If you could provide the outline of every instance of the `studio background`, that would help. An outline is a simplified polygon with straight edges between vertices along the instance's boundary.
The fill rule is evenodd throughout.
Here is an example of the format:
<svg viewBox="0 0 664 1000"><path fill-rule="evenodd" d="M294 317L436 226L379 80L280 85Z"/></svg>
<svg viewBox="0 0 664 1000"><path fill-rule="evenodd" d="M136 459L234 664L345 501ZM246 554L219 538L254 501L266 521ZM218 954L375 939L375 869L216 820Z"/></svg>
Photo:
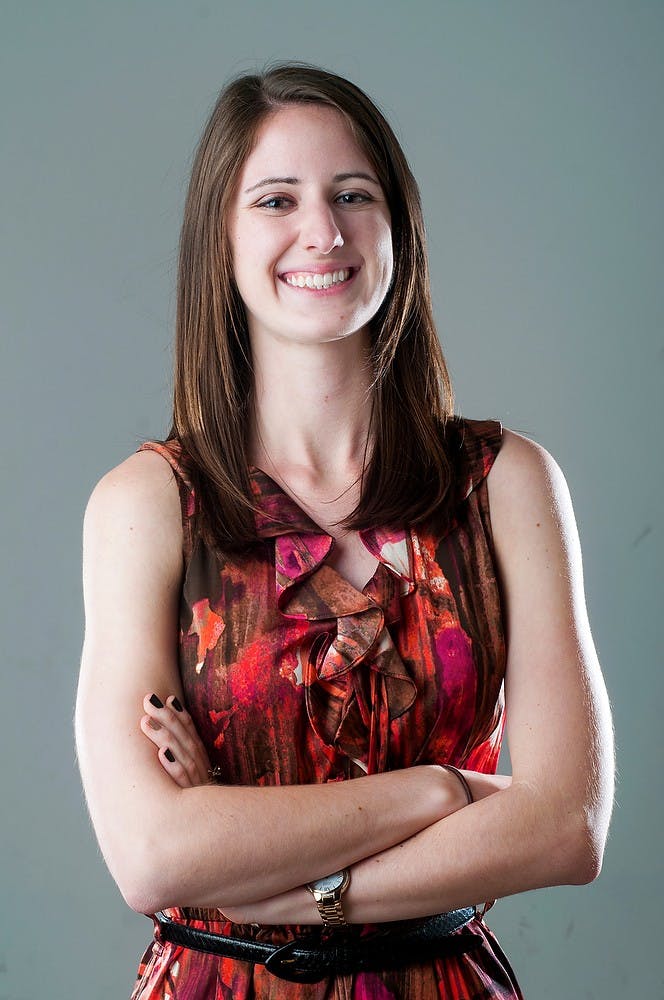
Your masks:
<svg viewBox="0 0 664 1000"><path fill-rule="evenodd" d="M664 5L656 0L455 2L225 2L25 0L0 4L2 186L0 291L2 411L3 554L2 869L0 920L0 1000L116 1000L129 995L139 957L151 937L151 923L128 910L100 859L86 813L74 755L72 719L83 626L80 568L82 515L94 483L146 439L167 432L177 239L192 150L218 92L228 76L275 59L305 59L348 76L374 96L396 129L420 183L427 223L436 314L462 414L496 418L542 443L560 462L572 491L583 547L589 611L616 718L619 772L616 808L602 876L590 887L549 889L500 901L489 917L530 999L664 997L659 940L662 875L662 550L663 196Z"/></svg>

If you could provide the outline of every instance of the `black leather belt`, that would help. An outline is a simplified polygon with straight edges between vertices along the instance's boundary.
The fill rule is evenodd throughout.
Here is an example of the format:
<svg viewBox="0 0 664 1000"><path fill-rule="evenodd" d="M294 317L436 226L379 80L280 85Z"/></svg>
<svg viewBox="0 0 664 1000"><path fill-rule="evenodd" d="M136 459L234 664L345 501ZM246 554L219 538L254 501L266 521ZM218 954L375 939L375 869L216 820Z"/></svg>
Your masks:
<svg viewBox="0 0 664 1000"><path fill-rule="evenodd" d="M313 939L296 938L281 947L254 940L222 936L175 922L162 913L156 914L160 939L199 951L263 965L275 976L292 982L315 983L329 976L397 968L436 956L466 952L477 945L475 935L450 935L475 917L475 908L470 907L432 916L416 923L384 924L378 931L362 936L350 932L336 932L327 938Z"/></svg>

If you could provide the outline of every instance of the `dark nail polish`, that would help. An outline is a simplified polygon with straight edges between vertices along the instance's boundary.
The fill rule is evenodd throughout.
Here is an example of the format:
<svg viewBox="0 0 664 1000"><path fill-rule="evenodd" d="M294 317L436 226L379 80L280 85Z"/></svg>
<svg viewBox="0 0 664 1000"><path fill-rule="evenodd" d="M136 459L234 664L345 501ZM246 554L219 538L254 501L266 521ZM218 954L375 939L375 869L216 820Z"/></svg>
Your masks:
<svg viewBox="0 0 664 1000"><path fill-rule="evenodd" d="M151 718L149 718L148 723L149 727L156 731L160 730L162 728L160 724L155 720Z"/></svg>
<svg viewBox="0 0 664 1000"><path fill-rule="evenodd" d="M150 703L154 706L159 709L164 707L162 702L156 694L152 694L150 698Z"/></svg>
<svg viewBox="0 0 664 1000"><path fill-rule="evenodd" d="M172 705L178 712L182 712L183 711L183 707L179 700L175 695L172 700Z"/></svg>
<svg viewBox="0 0 664 1000"><path fill-rule="evenodd" d="M171 748L166 748L165 752L165 756L168 761L172 763L175 762L175 758L173 754L170 749Z"/></svg>

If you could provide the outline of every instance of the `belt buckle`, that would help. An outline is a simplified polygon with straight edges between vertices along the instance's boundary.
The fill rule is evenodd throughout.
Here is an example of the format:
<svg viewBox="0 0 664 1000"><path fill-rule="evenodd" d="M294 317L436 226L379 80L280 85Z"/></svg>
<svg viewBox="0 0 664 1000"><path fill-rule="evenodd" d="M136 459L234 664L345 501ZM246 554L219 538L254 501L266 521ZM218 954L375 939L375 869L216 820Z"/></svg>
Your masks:
<svg viewBox="0 0 664 1000"><path fill-rule="evenodd" d="M297 964L298 959L292 955L297 948L302 946L302 941L296 938L275 950L265 961L265 968L272 974L281 979L297 983L315 983L321 981L327 974L316 971L299 968Z"/></svg>

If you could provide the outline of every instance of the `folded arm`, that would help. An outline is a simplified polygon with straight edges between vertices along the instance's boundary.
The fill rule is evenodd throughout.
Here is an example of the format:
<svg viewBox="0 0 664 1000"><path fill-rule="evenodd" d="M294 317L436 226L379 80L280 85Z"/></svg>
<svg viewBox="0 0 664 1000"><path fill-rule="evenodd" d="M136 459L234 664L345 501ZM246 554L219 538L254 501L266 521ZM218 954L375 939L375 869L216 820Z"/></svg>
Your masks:
<svg viewBox="0 0 664 1000"><path fill-rule="evenodd" d="M184 701L176 661L179 596L182 578L182 536L178 493L169 466L154 452L132 456L98 483L87 507L84 534L84 584L86 627L76 712L78 758L92 821L107 865L130 906L145 913L173 905L226 906L264 898L360 860L408 838L464 803L454 776L436 766L425 766L331 784L266 788L222 786L177 787L137 726L145 691L153 691L163 700L172 692Z"/></svg>
<svg viewBox="0 0 664 1000"><path fill-rule="evenodd" d="M544 886L588 883L599 874L613 800L613 736L608 700L591 635L584 598L581 553L568 489L560 469L544 449L506 430L505 441L488 478L492 528L506 616L508 647L506 682L507 730L513 774L506 787L446 816L404 842L354 865L344 907L351 922L370 922L408 918L460 907ZM317 920L311 895L301 888L230 913L231 919L275 923Z"/></svg>
<svg viewBox="0 0 664 1000"><path fill-rule="evenodd" d="M344 904L352 921L368 922L422 915L546 885L590 881L599 870L612 799L613 750L608 704L585 611L580 553L569 495L560 470L544 450L507 431L505 443L489 476L492 523L506 613L509 650L506 685L508 732L514 782L464 809L454 777L434 768L419 768L329 785L266 789L219 787L178 788L135 725L145 691L181 694L174 656L181 562L178 495L153 457L149 476L135 464L148 456L134 457L93 495L86 520L86 633L77 716L79 756L91 814L107 862L130 905L145 912L171 905L219 906L231 919L281 923L317 921L315 905L301 883L350 864L354 874ZM486 793L498 789L477 778Z"/></svg>

